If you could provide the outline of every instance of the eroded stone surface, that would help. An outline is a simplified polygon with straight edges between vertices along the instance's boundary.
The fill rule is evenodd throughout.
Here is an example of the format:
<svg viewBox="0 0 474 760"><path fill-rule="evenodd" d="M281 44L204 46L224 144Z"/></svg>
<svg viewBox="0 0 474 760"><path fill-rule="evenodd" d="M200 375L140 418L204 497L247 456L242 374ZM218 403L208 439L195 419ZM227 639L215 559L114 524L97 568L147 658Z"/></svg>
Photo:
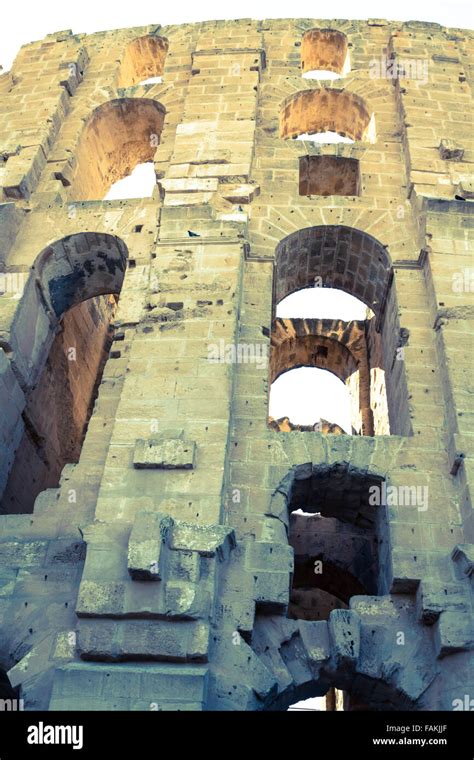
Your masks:
<svg viewBox="0 0 474 760"><path fill-rule="evenodd" d="M333 30L316 18L141 27L93 34L56 33L22 48L10 72L0 75L0 492L0 663L30 709L284 710L295 701L343 689L348 709L450 709L474 690L473 640L472 379L472 140L464 120L472 108L469 59L473 33L421 22L337 21ZM299 364L330 370L351 388L351 436L325 418L319 427L294 425L287 419L268 421L268 389L275 376ZM300 287L338 287L362 299L370 312L365 320L274 319L277 302ZM156 184L147 198L104 200L111 183L130 174L138 162L153 162ZM327 128L355 141L349 144L317 143L306 137ZM418 489L428 488L427 499L412 503L387 498ZM338 78L333 84L301 76L323 66ZM372 489L385 489L383 500L368 501ZM393 61L399 82L383 67Z"/></svg>

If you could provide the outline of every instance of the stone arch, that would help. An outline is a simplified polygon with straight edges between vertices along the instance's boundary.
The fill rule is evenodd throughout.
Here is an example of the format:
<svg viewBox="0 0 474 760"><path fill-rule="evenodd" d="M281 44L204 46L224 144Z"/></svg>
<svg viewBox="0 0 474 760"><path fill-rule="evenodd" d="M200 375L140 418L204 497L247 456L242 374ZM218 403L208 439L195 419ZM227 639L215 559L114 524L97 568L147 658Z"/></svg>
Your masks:
<svg viewBox="0 0 474 760"><path fill-rule="evenodd" d="M300 91L288 97L283 103L280 110L280 138L295 138L300 135L321 133L327 131L334 132L343 137L347 137L355 141L375 142L374 117L364 99L360 96L342 89L330 88L317 89Z"/></svg>
<svg viewBox="0 0 474 760"><path fill-rule="evenodd" d="M302 229L290 234L281 241L276 248L273 287L273 298L274 306L291 293L306 287L314 286L315 278L319 278L324 287L337 288L355 296L365 303L378 317L382 314L385 301L393 279L393 270L387 248L370 235L357 229L341 225L322 225Z"/></svg>
<svg viewBox="0 0 474 760"><path fill-rule="evenodd" d="M355 320L347 323L341 320L319 319L292 319L276 318L271 335L270 370L269 380L271 384L284 372L303 366L324 369L331 372L348 387L350 399L352 432L356 434L373 434L373 422L370 404L370 377L367 358L365 322Z"/></svg>
<svg viewBox="0 0 474 760"><path fill-rule="evenodd" d="M24 388L33 387L43 366L41 359L48 351L62 315L73 306L92 297L110 293L119 294L122 287L128 256L128 250L124 242L117 236L105 233L86 232L76 233L55 241L45 247L35 260L22 297L18 305L12 327L12 365Z"/></svg>
<svg viewBox="0 0 474 760"><path fill-rule="evenodd" d="M283 478L273 493L268 513L276 515L282 508L282 496L284 502L285 520L289 526L294 512L318 515L325 520L340 522L340 532L347 535L348 552L344 558L338 557L337 525L333 522L323 523L326 535L331 542L330 551L324 539L314 538L312 550L306 546L300 554L323 553L328 561L351 573L369 593L386 594L392 583L390 553L389 525L386 506L384 502L384 484L387 478L382 474L355 467L348 462L332 463L307 463L294 466ZM350 549L351 543L359 545L359 550L354 554ZM366 538L371 542L364 550L360 548ZM317 549L313 548L316 540Z"/></svg>
<svg viewBox="0 0 474 760"><path fill-rule="evenodd" d="M120 292L124 277L128 253L127 248L120 238L104 233L95 233L85 232L68 236L47 247L40 255L33 268L45 287L49 304L58 319L67 310L76 304L93 296Z"/></svg>
<svg viewBox="0 0 474 760"><path fill-rule="evenodd" d="M362 527L376 527L381 514L376 505L371 503L370 498L374 488L380 489L385 479L382 475L352 466L347 462L331 464L306 463L294 466L281 481L275 490L271 501L279 500L281 494L285 497L288 514L300 509L307 513L318 513L325 517L335 517L343 522Z"/></svg>
<svg viewBox="0 0 474 760"><path fill-rule="evenodd" d="M392 657L397 660L395 635L382 612L391 581L388 569L390 553L385 508L369 504L369 489L374 486L380 489L385 479L384 475L355 467L345 462L336 464L308 464L294 466L281 481L274 493L268 514L281 514L286 509L290 521L294 518L303 522L303 516L294 513L300 508L310 513L319 513L318 521L340 522L338 529L316 537L319 544L315 552L338 571L328 579L327 588L341 596L346 608L334 608L324 620L296 618L283 614L263 615L257 610L250 647L266 670L268 682L274 685L261 695L253 709L268 710L286 710L292 703L312 697L323 696L333 687L349 694L349 709L413 709L415 688L412 694L405 690L407 679L402 667L384 669L379 638L384 637ZM313 538L301 547L313 559ZM375 586L373 566L377 552L380 570ZM344 581L344 589L339 592L332 584L339 579ZM374 664L374 639L378 642L377 654L379 661ZM420 696L427 683L416 684ZM382 610L372 617L379 599ZM363 625L372 627L372 631L364 632ZM309 572L310 568L303 567L300 572ZM364 613L368 609L369 619L364 619ZM426 682L434 676L426 673ZM329 536L330 544L323 545Z"/></svg>
<svg viewBox="0 0 474 760"><path fill-rule="evenodd" d="M327 322L332 326L332 320L302 320L276 319L276 329L272 335L272 350L270 356L270 382L273 383L282 373L298 367L315 367L330 371L339 379L345 383L352 374L357 371L358 361L353 352L329 329L323 332L324 328L318 330L316 325L320 322ZM306 327L308 334L303 332Z"/></svg>
<svg viewBox="0 0 474 760"><path fill-rule="evenodd" d="M107 102L95 108L83 127L75 155L76 162L69 193L71 200L81 200L102 199L111 186L118 180L128 176L137 165L152 161L160 140L165 114L165 108L161 103L149 98L119 98Z"/></svg>
<svg viewBox="0 0 474 760"><path fill-rule="evenodd" d="M377 533L374 527L360 527L343 522L336 517L310 516L294 511L290 516L289 535L289 542L294 552L294 570L292 578L288 616L293 619L316 620L326 619L333 608L347 608L352 597L378 593L378 546Z"/></svg>
<svg viewBox="0 0 474 760"><path fill-rule="evenodd" d="M255 622L252 643L252 649L260 664L264 666L273 685L266 693L259 696L253 709L264 711L285 711L296 702L315 697L323 697L332 687L343 691L358 704L369 710L403 710L414 709L414 698L403 686L403 668L393 668L385 673L378 651L376 666L367 642L361 635L361 616L353 610L336 609L332 611L328 621L289 620L282 617L257 615ZM379 668L379 677L374 676L374 666ZM380 624L377 620L376 631Z"/></svg>
<svg viewBox="0 0 474 760"><path fill-rule="evenodd" d="M322 29L314 28L306 31L302 37L301 46L301 66L303 74L316 70L329 71L342 76L349 71L348 52L348 42L347 37L343 32L330 29Z"/></svg>
<svg viewBox="0 0 474 760"><path fill-rule="evenodd" d="M57 487L64 465L78 461L88 423L112 340L112 322L117 299L122 287L128 253L123 241L112 235L101 233L78 233L54 242L45 248L37 258L16 311L12 326L10 363L16 380L15 396L22 400L14 406L18 434L6 454L7 466L2 487L0 512L27 512L32 510L32 501L45 488Z"/></svg>
<svg viewBox="0 0 474 760"><path fill-rule="evenodd" d="M396 434L408 435L412 434L403 361L398 361L398 349L403 343L403 337L400 329L396 293L393 284L393 269L387 248L370 235L357 229L341 225L321 225L296 231L284 238L276 247L273 277L272 322L273 351L278 338L277 333L281 331L281 321L275 319L277 304L291 293L310 287L336 288L356 297L370 308L375 316L365 320L360 331L359 368L361 372L359 390L353 389L355 396L359 393L361 422L363 434L371 435ZM313 320L301 320L300 334L324 335L323 324ZM337 339L341 340L342 333L354 331L355 321L345 323ZM295 325L299 320L291 320Z"/></svg>
<svg viewBox="0 0 474 760"><path fill-rule="evenodd" d="M121 65L119 73L118 86L125 88L136 84L148 78L161 76L163 73L165 61L169 46L169 42L166 38L155 35L145 35L134 39L127 45Z"/></svg>
<svg viewBox="0 0 474 760"><path fill-rule="evenodd" d="M359 433L353 427L354 405L350 386L338 377L337 373L325 367L315 365L319 361L314 362L310 361L283 369L272 383L270 388L268 425L271 429L281 432L289 432L293 430L304 432L315 431L340 435ZM326 346L317 346L317 352L327 351ZM326 399L330 399L329 408L324 403Z"/></svg>

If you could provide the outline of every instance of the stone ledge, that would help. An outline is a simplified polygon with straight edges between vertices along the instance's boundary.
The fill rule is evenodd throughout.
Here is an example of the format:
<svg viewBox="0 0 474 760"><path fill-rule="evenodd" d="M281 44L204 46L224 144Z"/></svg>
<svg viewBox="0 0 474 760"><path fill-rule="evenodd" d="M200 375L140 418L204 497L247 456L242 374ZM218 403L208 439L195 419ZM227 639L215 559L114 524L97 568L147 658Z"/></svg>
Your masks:
<svg viewBox="0 0 474 760"><path fill-rule="evenodd" d="M137 469L194 469L195 461L196 443L193 441L186 441L179 439L137 439L135 445L133 460L133 466Z"/></svg>

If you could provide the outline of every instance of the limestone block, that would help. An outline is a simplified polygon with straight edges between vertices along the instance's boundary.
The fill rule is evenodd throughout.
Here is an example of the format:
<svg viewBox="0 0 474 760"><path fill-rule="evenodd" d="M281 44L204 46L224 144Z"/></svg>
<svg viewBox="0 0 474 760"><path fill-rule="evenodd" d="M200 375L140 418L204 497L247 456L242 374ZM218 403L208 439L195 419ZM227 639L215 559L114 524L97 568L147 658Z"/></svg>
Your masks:
<svg viewBox="0 0 474 760"><path fill-rule="evenodd" d="M329 629L332 657L336 667L347 670L351 670L355 665L359 657L360 645L360 618L358 614L351 610L336 609L331 611L329 618Z"/></svg>
<svg viewBox="0 0 474 760"><path fill-rule="evenodd" d="M284 572L257 570L259 571L252 571L254 580L253 597L258 606L267 614L285 613L289 602L289 594L290 590L288 573Z"/></svg>
<svg viewBox="0 0 474 760"><path fill-rule="evenodd" d="M198 552L204 557L214 558L216 555L221 562L227 559L231 551L235 546L235 534L233 529L225 526L217 525L212 525L204 526L179 522L174 526L170 547L175 550Z"/></svg>
<svg viewBox="0 0 474 760"><path fill-rule="evenodd" d="M317 664L328 660L330 656L330 646L328 625L326 621L310 621L300 620L298 623L301 637L309 659L312 663Z"/></svg>
<svg viewBox="0 0 474 760"><path fill-rule="evenodd" d="M159 184L163 187L165 191L169 193L198 192L213 192L217 191L218 185L218 178L180 178L178 179L171 179L161 180Z"/></svg>
<svg viewBox="0 0 474 760"><path fill-rule="evenodd" d="M49 710L151 710L172 710L203 709L207 693L208 669L206 665L140 664L115 664L112 670L110 665L104 664L83 662L70 664L55 669L52 693Z"/></svg>
<svg viewBox="0 0 474 760"><path fill-rule="evenodd" d="M150 660L182 662L191 661L206 661L209 642L209 625L201 622L183 621L177 624L173 621L159 620L81 620L78 630L77 643L77 650L82 659L117 661L145 657Z"/></svg>
<svg viewBox="0 0 474 760"><path fill-rule="evenodd" d="M199 553L191 551L181 550L183 551L173 551L169 553L168 565L169 577L177 581L182 581L192 583L198 583L200 576L200 566L201 562Z"/></svg>
<svg viewBox="0 0 474 760"><path fill-rule="evenodd" d="M474 636L473 615L471 610L467 610L462 612L458 610L446 610L440 616L435 631L435 646L438 653L438 657L442 657L451 653L466 650L470 650L474 649Z"/></svg>
<svg viewBox="0 0 474 760"><path fill-rule="evenodd" d="M137 439L135 446L133 464L136 469L194 469L196 445L194 441L187 441L179 439L158 439Z"/></svg>
<svg viewBox="0 0 474 760"><path fill-rule="evenodd" d="M208 614L210 603L210 598L203 588L196 585L195 584L171 581L166 584L165 591L165 606L167 617L193 619L200 617L204 618Z"/></svg>
<svg viewBox="0 0 474 760"><path fill-rule="evenodd" d="M419 616L426 625L431 625L437 620L442 612L447 609L455 609L461 612L470 608L470 600L468 596L468 591L459 584L435 582L428 580L423 580L418 589L417 596L417 607Z"/></svg>
<svg viewBox="0 0 474 760"><path fill-rule="evenodd" d="M80 617L87 617L99 615L118 615L123 614L125 591L125 584L121 582L97 582L84 579L80 586L76 609L76 614Z"/></svg>
<svg viewBox="0 0 474 760"><path fill-rule="evenodd" d="M246 184L228 184L222 183L219 189L222 195L225 199L235 204L246 204L251 203L260 192L260 188L258 185Z"/></svg>
<svg viewBox="0 0 474 760"><path fill-rule="evenodd" d="M13 567L22 567L39 565L43 563L48 549L48 541L7 541L0 544L0 566Z"/></svg>
<svg viewBox="0 0 474 760"><path fill-rule="evenodd" d="M462 574L472 579L474 575L474 544L468 543L458 545L453 549L452 556L453 560L461 570Z"/></svg>
<svg viewBox="0 0 474 760"><path fill-rule="evenodd" d="M45 157L43 151L36 146L23 148L19 154L14 156L8 160L2 181L5 196L8 198L21 199L28 199L39 177L40 172L45 163Z"/></svg>
<svg viewBox="0 0 474 760"><path fill-rule="evenodd" d="M138 513L130 536L128 547L128 571L133 580L145 580L158 581L163 577L164 565L166 559L165 548L173 522L172 518L167 515L160 513L143 511Z"/></svg>
<svg viewBox="0 0 474 760"><path fill-rule="evenodd" d="M456 189L456 196L462 199L469 200L474 199L474 177L467 177L462 179L461 180Z"/></svg>
<svg viewBox="0 0 474 760"><path fill-rule="evenodd" d="M248 543L246 557L246 568L252 570L273 570L290 574L293 570L293 548L286 543L278 544L269 543L262 541L257 541Z"/></svg>

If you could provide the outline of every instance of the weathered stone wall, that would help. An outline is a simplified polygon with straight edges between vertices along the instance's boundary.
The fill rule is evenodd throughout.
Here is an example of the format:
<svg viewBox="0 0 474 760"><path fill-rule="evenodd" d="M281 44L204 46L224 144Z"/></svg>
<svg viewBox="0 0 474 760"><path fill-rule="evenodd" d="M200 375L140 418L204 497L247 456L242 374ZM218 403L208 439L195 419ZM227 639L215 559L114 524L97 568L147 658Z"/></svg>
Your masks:
<svg viewBox="0 0 474 760"><path fill-rule="evenodd" d="M108 357L111 341L110 324L115 308L114 297L101 296L79 303L66 312L61 325L61 332L57 334L50 349L46 363L37 384L27 397L23 417L25 428L19 447L13 455L14 461L0 506L0 511L8 514L32 512L36 496L45 489L57 486L64 466L78 461L97 390L97 380Z"/></svg>
<svg viewBox="0 0 474 760"><path fill-rule="evenodd" d="M60 32L22 48L10 72L0 77L0 274L7 285L0 299L0 491L4 489L24 431L22 414L69 308L108 292L119 296L114 339L78 463L64 466L59 486L39 493L33 515L0 515L0 665L31 708L237 710L284 709L292 702L337 688L371 709L452 709L453 700L474 693L472 449L472 164L472 33L418 22L287 20L211 22L173 27L145 27L85 35ZM364 337L375 435L352 436L305 430L283 432L268 425L269 367L260 361L215 361L219 346L243 345L269 354L276 300L294 287L308 286L308 274L362 297L375 314ZM289 515L304 490L307 510L345 521L344 534L378 536L378 581L317 620L288 617L294 560L288 532ZM359 161L359 194L300 195L300 159L315 155ZM153 159L158 185L151 199L103 201L105 189L138 162ZM327 33L305 35L304 72L323 64L345 76L332 82L302 78L302 37L312 29L336 30L341 49ZM352 144L320 145L290 136L328 127L355 138ZM379 505L368 503L370 487L429 490L410 504L384 494ZM283 249L289 256L284 289L273 267ZM407 76L392 78L383 72L389 61L399 62ZM362 575L373 568L373 553L367 552ZM149 76L162 76L162 83L139 84ZM310 47L323 38L324 52Z"/></svg>

